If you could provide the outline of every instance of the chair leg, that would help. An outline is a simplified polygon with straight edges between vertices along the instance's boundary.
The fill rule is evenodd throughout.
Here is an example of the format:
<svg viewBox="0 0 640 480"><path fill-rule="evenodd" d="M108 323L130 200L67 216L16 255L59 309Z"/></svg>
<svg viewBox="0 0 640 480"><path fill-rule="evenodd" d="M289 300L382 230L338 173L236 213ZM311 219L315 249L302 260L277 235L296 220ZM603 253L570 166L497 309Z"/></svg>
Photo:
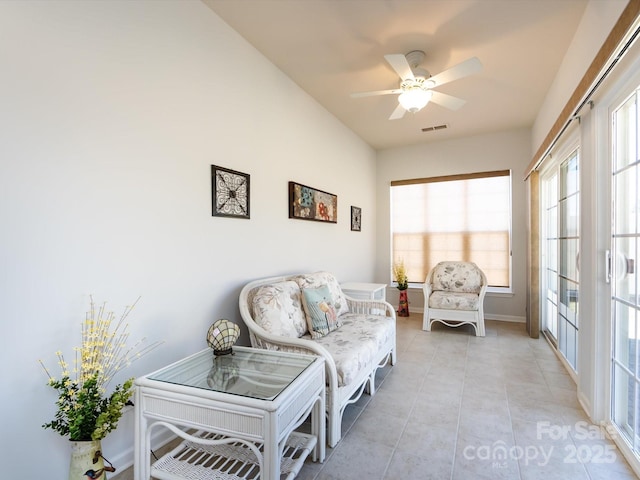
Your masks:
<svg viewBox="0 0 640 480"><path fill-rule="evenodd" d="M328 429L327 442L331 448L335 447L341 438L341 433L342 413L339 408L331 408L328 413L327 424Z"/></svg>
<svg viewBox="0 0 640 480"><path fill-rule="evenodd" d="M372 373L370 374L368 382L368 394L371 396L375 395L376 388L375 383L375 374L377 370L378 369L374 369Z"/></svg>
<svg viewBox="0 0 640 480"><path fill-rule="evenodd" d="M428 312L425 312L423 318L423 323L422 330L427 331L431 331L431 323L432 323L428 316Z"/></svg>
<svg viewBox="0 0 640 480"><path fill-rule="evenodd" d="M476 324L476 336L484 337L486 333L485 330L484 318L482 314Z"/></svg>

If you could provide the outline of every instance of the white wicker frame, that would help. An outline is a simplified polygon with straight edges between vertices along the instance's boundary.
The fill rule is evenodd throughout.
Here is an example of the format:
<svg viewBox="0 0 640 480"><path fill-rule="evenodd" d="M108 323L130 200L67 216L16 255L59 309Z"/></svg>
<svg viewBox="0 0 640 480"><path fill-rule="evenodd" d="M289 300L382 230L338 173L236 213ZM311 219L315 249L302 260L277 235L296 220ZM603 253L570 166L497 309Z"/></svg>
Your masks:
<svg viewBox="0 0 640 480"><path fill-rule="evenodd" d="M310 339L286 337L274 335L261 328L254 320L252 314L252 300L256 290L261 286L295 279L298 275L290 275L260 279L250 282L242 289L239 299L240 313L249 331L252 346L258 348L294 351L319 355L325 359L325 373L327 385L326 391L327 427L327 441L330 447L334 447L341 439L341 431L342 417L346 406L357 401L366 388L371 396L375 394L375 374L378 368L384 367L388 363L395 366L396 360L396 340L395 329L392 337L380 349L375 357L368 364L364 365L352 382L348 385L339 387L336 365L330 353L321 345ZM346 296L350 313L385 315L396 319L394 308L388 302L380 300L356 299Z"/></svg>
<svg viewBox="0 0 640 480"><path fill-rule="evenodd" d="M423 285L424 299L423 330L430 332L433 322L440 322L450 327L456 327L467 324L471 325L475 328L476 336L485 337L484 311L483 304L487 288L487 280L484 272L474 264L482 278L482 286L479 295L478 310L470 310L438 309L429 307L429 298L432 292L432 278L435 267L429 272Z"/></svg>

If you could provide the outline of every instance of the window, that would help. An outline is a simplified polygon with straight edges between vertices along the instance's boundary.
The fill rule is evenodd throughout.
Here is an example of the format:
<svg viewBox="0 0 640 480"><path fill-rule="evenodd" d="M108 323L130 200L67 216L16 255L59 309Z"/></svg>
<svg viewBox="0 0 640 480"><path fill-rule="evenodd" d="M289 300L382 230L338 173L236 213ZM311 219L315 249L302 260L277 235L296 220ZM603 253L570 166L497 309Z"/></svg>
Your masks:
<svg viewBox="0 0 640 480"><path fill-rule="evenodd" d="M399 181L391 182L391 204L392 256L393 262L404 261L409 282L422 283L433 266L441 260L473 261L484 271L491 287L511 288L511 176L509 170Z"/></svg>

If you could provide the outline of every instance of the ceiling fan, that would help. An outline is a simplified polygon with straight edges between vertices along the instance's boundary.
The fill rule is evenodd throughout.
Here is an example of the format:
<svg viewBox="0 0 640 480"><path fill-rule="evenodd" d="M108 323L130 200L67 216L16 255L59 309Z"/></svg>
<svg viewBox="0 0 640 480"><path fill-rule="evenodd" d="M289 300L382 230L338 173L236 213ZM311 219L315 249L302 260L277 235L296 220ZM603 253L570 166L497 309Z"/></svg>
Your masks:
<svg viewBox="0 0 640 480"><path fill-rule="evenodd" d="M446 70L432 77L426 70L419 67L425 56L425 52L416 50L410 52L405 55L399 54L391 54L385 55L385 59L399 76L401 80L399 89L355 93L351 94L351 98L393 94L399 94L399 104L388 119L392 120L402 118L406 110L414 113L422 109L430 101L452 110L456 110L462 107L467 101L433 90L433 88L476 73L482 69L482 65L477 57L473 57Z"/></svg>

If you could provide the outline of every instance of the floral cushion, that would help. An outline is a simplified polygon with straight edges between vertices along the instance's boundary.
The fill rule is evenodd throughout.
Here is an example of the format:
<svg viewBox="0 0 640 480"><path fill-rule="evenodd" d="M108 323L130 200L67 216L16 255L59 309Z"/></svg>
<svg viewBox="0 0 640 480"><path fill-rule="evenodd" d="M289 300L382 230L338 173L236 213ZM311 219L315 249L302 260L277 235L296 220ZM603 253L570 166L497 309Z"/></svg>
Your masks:
<svg viewBox="0 0 640 480"><path fill-rule="evenodd" d="M302 303L307 322L307 325L312 338L317 339L340 327L341 323L336 313L330 291L327 285L316 288L306 288L302 289Z"/></svg>
<svg viewBox="0 0 640 480"><path fill-rule="evenodd" d="M340 328L323 337L315 340L329 351L336 365L339 386L349 385L357 374L369 363L373 360L380 351L381 347L395 334L395 323L393 318L380 315L367 315L351 313L340 317L342 324Z"/></svg>
<svg viewBox="0 0 640 480"><path fill-rule="evenodd" d="M317 288L324 285L328 286L333 302L333 306L338 317L349 312L349 310L346 298L337 280L334 275L328 272L316 272L316 273L300 275L295 278L296 281L301 289L310 288Z"/></svg>
<svg viewBox="0 0 640 480"><path fill-rule="evenodd" d="M429 298L429 308L472 311L479 309L479 295L474 293L445 292L443 291L434 291Z"/></svg>
<svg viewBox="0 0 640 480"><path fill-rule="evenodd" d="M347 314L341 318L342 326L338 329L325 336L314 341L327 349L335 363L339 388L351 384L362 368L374 358L382 346L395 334L395 324L393 318L380 315ZM309 354L308 350L292 346L273 344L256 338L256 347L265 349ZM302 338L311 340L311 335L307 333Z"/></svg>
<svg viewBox="0 0 640 480"><path fill-rule="evenodd" d="M483 283L482 274L479 268L473 262L439 262L434 269L431 281L433 291L441 290L451 292L470 293L480 293Z"/></svg>
<svg viewBox="0 0 640 480"><path fill-rule="evenodd" d="M255 322L271 334L289 337L300 337L307 333L307 325L302 306L300 289L297 283L293 281L285 281L268 285L264 285L257 289L252 299L253 315Z"/></svg>

